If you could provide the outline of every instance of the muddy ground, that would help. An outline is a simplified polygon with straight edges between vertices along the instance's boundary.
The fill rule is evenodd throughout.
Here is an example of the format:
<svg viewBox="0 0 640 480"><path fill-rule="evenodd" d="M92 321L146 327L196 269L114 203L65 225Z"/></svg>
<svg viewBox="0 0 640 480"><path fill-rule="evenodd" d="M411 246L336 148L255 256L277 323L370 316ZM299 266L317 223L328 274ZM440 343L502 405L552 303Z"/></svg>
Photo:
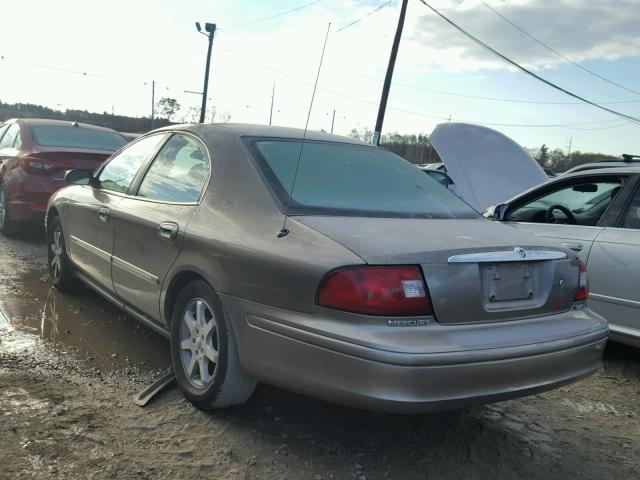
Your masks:
<svg viewBox="0 0 640 480"><path fill-rule="evenodd" d="M559 479L640 479L640 351L615 345L608 346L604 371L579 383L552 392L523 399L457 411L415 416L382 415L337 406L262 385L246 405L231 410L203 413L189 404L175 388L168 390L143 409L134 405L131 396L168 368L168 345L164 339L140 326L90 291L66 296L50 288L46 275L44 242L37 230L14 240L0 236L0 381L0 479L164 478L169 479Z"/></svg>

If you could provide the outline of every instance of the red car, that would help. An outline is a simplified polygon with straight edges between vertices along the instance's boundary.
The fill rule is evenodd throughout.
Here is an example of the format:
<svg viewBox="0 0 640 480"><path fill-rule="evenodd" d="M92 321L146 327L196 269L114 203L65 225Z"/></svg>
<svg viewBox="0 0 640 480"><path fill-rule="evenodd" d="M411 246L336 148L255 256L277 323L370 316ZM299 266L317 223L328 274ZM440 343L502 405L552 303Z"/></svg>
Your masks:
<svg viewBox="0 0 640 480"><path fill-rule="evenodd" d="M37 119L13 119L0 124L0 231L7 234L15 233L25 222L43 221L48 200L52 193L66 185L64 177L67 170L76 169L94 170L115 151L127 143L127 139L114 130L87 124L66 121Z"/></svg>

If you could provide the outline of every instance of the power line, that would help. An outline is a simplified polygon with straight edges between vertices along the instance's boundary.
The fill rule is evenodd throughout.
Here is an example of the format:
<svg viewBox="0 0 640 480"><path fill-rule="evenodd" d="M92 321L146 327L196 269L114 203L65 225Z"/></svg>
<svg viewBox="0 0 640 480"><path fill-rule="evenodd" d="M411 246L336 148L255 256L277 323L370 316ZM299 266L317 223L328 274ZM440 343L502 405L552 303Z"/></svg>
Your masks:
<svg viewBox="0 0 640 480"><path fill-rule="evenodd" d="M627 87L613 81L583 66L564 55L532 35L496 10L485 2L483 0L482 2L484 6L496 15L526 36L557 56L579 68L587 73L600 79L610 84L637 95L640 95L640 92Z"/></svg>
<svg viewBox="0 0 640 480"><path fill-rule="evenodd" d="M440 116L423 113L397 107L388 107L391 110L437 120L452 121L490 126L513 127L544 128L562 128L575 129L582 125L595 125L605 123L609 123L612 121L601 121L579 122L564 124L520 124L514 123L482 122L453 118L446 116ZM224 48L223 52L227 54L232 55L241 60L294 81L308 85L313 85L313 82L305 80L241 55L234 55L228 48ZM327 93L361 103L377 107L379 103L374 101L360 98L335 90L322 87L318 87L318 89ZM626 122L617 126L625 125L631 122ZM607 126L606 128L612 128Z"/></svg>
<svg viewBox="0 0 640 480"><path fill-rule="evenodd" d="M226 29L233 28L237 28L250 25L277 18L309 7L324 1L325 0L316 0L273 15L241 23L225 27Z"/></svg>
<svg viewBox="0 0 640 480"><path fill-rule="evenodd" d="M394 84L403 87L445 95L461 97L481 100L510 103L533 104L556 105L585 105L584 102L557 102L549 101L527 100L503 98L499 97L481 96L461 93L428 88L396 81ZM640 103L640 100L624 100L620 101L599 101L598 104L617 104ZM348 72L353 75L381 82L383 81L376 77L354 72Z"/></svg>
<svg viewBox="0 0 640 480"><path fill-rule="evenodd" d="M393 3L393 0L390 0L378 6L378 7L359 18L351 22L336 30L336 33L339 33L344 30L358 23L366 18L371 15L372 15L381 10L392 3Z"/></svg>
<svg viewBox="0 0 640 480"><path fill-rule="evenodd" d="M602 110L640 125L640 119L617 111L593 102L551 82L522 66L516 62L488 45L459 26L430 5L424 0L418 0L456 29L470 39L492 53L499 58L534 78L559 91L590 105Z"/></svg>

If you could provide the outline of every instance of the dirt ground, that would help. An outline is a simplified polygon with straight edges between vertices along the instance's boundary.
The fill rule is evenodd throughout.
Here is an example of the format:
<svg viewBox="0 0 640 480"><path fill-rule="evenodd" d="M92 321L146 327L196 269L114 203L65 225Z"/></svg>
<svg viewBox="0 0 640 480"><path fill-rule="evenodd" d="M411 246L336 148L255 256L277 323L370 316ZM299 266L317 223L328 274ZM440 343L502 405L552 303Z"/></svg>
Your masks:
<svg viewBox="0 0 640 480"><path fill-rule="evenodd" d="M616 345L608 346L603 371L581 382L543 395L463 410L415 416L384 415L340 407L263 385L246 405L234 409L204 413L191 406L174 387L143 408L135 406L131 396L168 368L168 342L142 327L90 291L68 296L51 289L46 275L44 242L37 231L16 239L0 239L0 479L130 479L464 479L640 479L640 351Z"/></svg>

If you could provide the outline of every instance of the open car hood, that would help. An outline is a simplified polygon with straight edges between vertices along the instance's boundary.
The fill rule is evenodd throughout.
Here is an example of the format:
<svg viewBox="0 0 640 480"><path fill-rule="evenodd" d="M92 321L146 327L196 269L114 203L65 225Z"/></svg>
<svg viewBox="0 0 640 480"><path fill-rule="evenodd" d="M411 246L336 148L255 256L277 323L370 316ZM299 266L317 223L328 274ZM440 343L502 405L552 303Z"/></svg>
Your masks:
<svg viewBox="0 0 640 480"><path fill-rule="evenodd" d="M461 123L438 124L430 137L431 143L446 166L449 175L455 183L458 195L469 204L480 212L495 204L507 201L516 195L532 187L548 181L548 176L535 160L518 144L504 134L486 127Z"/></svg>

